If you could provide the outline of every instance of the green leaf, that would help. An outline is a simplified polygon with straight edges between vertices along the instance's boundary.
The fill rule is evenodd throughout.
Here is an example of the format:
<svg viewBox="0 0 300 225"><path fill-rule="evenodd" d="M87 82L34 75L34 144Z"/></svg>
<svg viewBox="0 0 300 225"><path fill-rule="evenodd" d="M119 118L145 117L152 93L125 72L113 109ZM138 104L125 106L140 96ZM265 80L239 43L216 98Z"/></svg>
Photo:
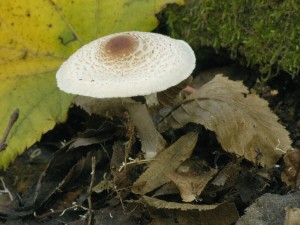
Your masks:
<svg viewBox="0 0 300 225"><path fill-rule="evenodd" d="M68 108L74 96L63 93L56 88L55 74L61 63L67 59L73 52L84 44L89 42L106 34L129 30L151 31L159 24L154 14L160 11L166 3L178 3L183 4L184 0L158 0L142 1L128 0L102 1L80 0L34 0L30 1L24 0L13 1L9 0L1 0L0 5L0 99L1 104L0 117L0 136L4 133L11 114L18 107L20 111L19 119L13 127L8 137L6 150L0 152L0 168L6 168L9 164L13 160L27 148L39 140L42 134L53 128L56 124L66 120Z"/></svg>

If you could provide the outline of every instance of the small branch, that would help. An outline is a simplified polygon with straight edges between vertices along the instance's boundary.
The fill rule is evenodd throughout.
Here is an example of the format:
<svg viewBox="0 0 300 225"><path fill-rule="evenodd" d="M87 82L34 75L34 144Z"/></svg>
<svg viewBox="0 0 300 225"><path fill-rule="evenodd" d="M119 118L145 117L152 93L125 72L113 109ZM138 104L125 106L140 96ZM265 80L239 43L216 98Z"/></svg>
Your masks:
<svg viewBox="0 0 300 225"><path fill-rule="evenodd" d="M126 131L126 135L125 135L128 140L124 143L125 149L125 153L124 162L125 166L127 162L127 158L129 158L129 156L132 150L133 144L135 143L136 139L136 131L135 126L131 118L130 117L129 113L126 110L123 115L126 122L125 123Z"/></svg>
<svg viewBox="0 0 300 225"><path fill-rule="evenodd" d="M3 190L0 190L0 193L7 193L11 201L13 201L13 197L10 191L8 190L2 177L0 178L3 188Z"/></svg>
<svg viewBox="0 0 300 225"><path fill-rule="evenodd" d="M73 206L60 210L56 210L50 209L50 211L45 213L41 215L39 215L35 212L33 213L34 217L41 220L54 215L59 214L59 216L63 216L67 211L72 210L77 211L79 209L83 210L88 211L88 208L84 207L80 205L77 205L74 201L72 205Z"/></svg>
<svg viewBox="0 0 300 225"><path fill-rule="evenodd" d="M123 164L119 167L118 172L121 172L126 166L130 165L139 164L143 164L143 163L145 164L155 160L155 159L131 159L129 157L130 162L126 162L126 161L122 163Z"/></svg>
<svg viewBox="0 0 300 225"><path fill-rule="evenodd" d="M8 125L5 131L1 140L0 141L0 151L1 151L5 150L7 146L6 141L6 140L8 136L10 131L14 124L17 120L19 116L19 109L17 108L11 115Z"/></svg>
<svg viewBox="0 0 300 225"><path fill-rule="evenodd" d="M92 164L91 179L88 191L88 209L89 207L88 212L88 225L92 225L93 214L92 207L92 198L91 200L92 190L95 178L95 173L96 161L95 157L92 157Z"/></svg>

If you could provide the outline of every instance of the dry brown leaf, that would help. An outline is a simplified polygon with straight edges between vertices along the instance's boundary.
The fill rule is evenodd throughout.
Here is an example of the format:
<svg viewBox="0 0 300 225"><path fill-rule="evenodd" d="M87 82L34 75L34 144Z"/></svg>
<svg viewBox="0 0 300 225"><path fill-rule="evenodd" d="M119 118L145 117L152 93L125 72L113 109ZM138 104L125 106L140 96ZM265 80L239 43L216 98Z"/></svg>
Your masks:
<svg viewBox="0 0 300 225"><path fill-rule="evenodd" d="M211 184L215 186L221 186L228 185L232 185L238 177L239 172L240 174L241 168L239 160L238 162L231 163L225 166L212 181Z"/></svg>
<svg viewBox="0 0 300 225"><path fill-rule="evenodd" d="M199 196L206 186L209 181L213 178L217 171L213 169L212 170L205 172L200 173L202 174L181 173L177 173L175 172L168 174L168 176L175 185L176 185L180 192L181 197L184 202L189 202L194 201L197 196Z"/></svg>
<svg viewBox="0 0 300 225"><path fill-rule="evenodd" d="M58 192L70 190L79 185L78 179L85 177L90 174L91 168L91 163L92 157L96 157L96 163L100 162L104 159L104 155L102 151L98 150L92 151L87 152L87 154L82 153L83 149L80 148L67 150L68 146L67 145L55 152L55 153L40 177L36 187L35 195L32 199L34 200L34 205L37 207L41 205L46 201L53 195Z"/></svg>
<svg viewBox="0 0 300 225"><path fill-rule="evenodd" d="M174 183L170 182L168 183L167 183L160 187L156 190L155 191L152 195L152 197L156 197L168 195L172 195L179 194L179 190L178 189L175 185Z"/></svg>
<svg viewBox="0 0 300 225"><path fill-rule="evenodd" d="M123 204L119 204L113 207L110 205L111 206L102 207L99 209L93 209L93 215L94 219L93 220L92 225L128 225L149 224L144 222L147 221L147 217L143 218L140 218L139 215L144 215L144 207L141 205L126 203L126 207L125 209ZM86 220L82 219L79 217L80 219L76 222L66 222L63 224L76 225L86 225L88 224Z"/></svg>
<svg viewBox="0 0 300 225"><path fill-rule="evenodd" d="M300 208L296 208L288 207L284 210L286 210L286 215L284 225L299 225L300 223Z"/></svg>
<svg viewBox="0 0 300 225"><path fill-rule="evenodd" d="M142 196L142 197L141 201L152 207L156 208L157 209L171 209L190 210L196 210L200 211L213 210L223 204L204 205L199 205L187 203L183 203L171 202L166 201L151 197L147 196Z"/></svg>
<svg viewBox="0 0 300 225"><path fill-rule="evenodd" d="M220 143L225 150L236 154L242 156L251 161L265 166L272 167L284 152L286 152L291 146L291 142L288 132L282 125L278 123L278 117L270 110L266 101L260 98L255 94L249 93L246 87L239 81L231 81L221 75L217 75L214 79L204 85L196 92L187 97L184 102L165 119L160 125L160 131L170 127L179 128L190 122L202 124L208 129L215 132Z"/></svg>
<svg viewBox="0 0 300 225"><path fill-rule="evenodd" d="M198 138L198 134L194 132L190 132L180 138L172 145L158 154L154 160L149 164L149 168L139 177L133 185L132 191L137 194L145 194L166 183L169 181L169 178L165 175L175 171L179 165L191 155Z"/></svg>
<svg viewBox="0 0 300 225"><path fill-rule="evenodd" d="M239 217L237 210L234 204L230 203L223 203L211 205L196 205L185 203L181 203L169 202L146 196L143 196L141 200L143 203L157 210L157 214L162 213L161 217L156 216L153 224L162 224L164 223L158 222L163 219L165 223L164 224L174 224L168 222L167 218L175 217L172 219L178 222L175 224L186 225L191 225L189 224L198 225L204 225L202 224L211 225L229 225L234 223Z"/></svg>
<svg viewBox="0 0 300 225"><path fill-rule="evenodd" d="M183 89L192 82L193 79L191 75L190 77L189 77L178 84L169 88L164 91L160 92L157 93L157 99L160 104L167 107L171 107L177 102L176 99L177 99L179 94L182 90Z"/></svg>
<svg viewBox="0 0 300 225"><path fill-rule="evenodd" d="M285 183L291 186L296 189L300 187L300 150L299 148L295 148L288 151L287 152L284 156L283 158L284 162L284 170L282 171L281 178Z"/></svg>

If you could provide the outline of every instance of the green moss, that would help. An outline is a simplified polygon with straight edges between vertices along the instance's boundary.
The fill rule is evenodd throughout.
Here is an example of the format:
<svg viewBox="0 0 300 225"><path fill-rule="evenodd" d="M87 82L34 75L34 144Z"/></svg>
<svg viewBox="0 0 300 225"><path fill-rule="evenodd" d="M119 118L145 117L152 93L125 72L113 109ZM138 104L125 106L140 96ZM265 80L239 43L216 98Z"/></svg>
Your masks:
<svg viewBox="0 0 300 225"><path fill-rule="evenodd" d="M190 43L192 47L196 50L205 46L212 47L217 51L224 48L229 52L232 59L237 59L249 66L257 66L261 72L269 78L275 75L280 71L284 71L294 76L299 73L300 67L300 1L296 0L229 0L225 1L221 0L188 0L185 7L181 7L173 5L166 8L165 12L167 16L167 24L171 36L184 39Z"/></svg>

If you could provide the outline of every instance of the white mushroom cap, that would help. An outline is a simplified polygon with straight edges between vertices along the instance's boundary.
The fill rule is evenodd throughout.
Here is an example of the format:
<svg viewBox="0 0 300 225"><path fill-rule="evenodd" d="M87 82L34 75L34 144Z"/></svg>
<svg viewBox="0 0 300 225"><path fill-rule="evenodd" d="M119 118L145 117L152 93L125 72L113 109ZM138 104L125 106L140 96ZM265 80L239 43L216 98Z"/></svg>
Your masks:
<svg viewBox="0 0 300 225"><path fill-rule="evenodd" d="M187 43L181 40L176 40L160 34L133 31L109 35L98 39L82 47L69 58L59 69L56 75L58 87L65 92L75 94L99 98L126 97L145 95L161 91L177 84L188 77L192 72L195 66L195 56L193 51Z"/></svg>

